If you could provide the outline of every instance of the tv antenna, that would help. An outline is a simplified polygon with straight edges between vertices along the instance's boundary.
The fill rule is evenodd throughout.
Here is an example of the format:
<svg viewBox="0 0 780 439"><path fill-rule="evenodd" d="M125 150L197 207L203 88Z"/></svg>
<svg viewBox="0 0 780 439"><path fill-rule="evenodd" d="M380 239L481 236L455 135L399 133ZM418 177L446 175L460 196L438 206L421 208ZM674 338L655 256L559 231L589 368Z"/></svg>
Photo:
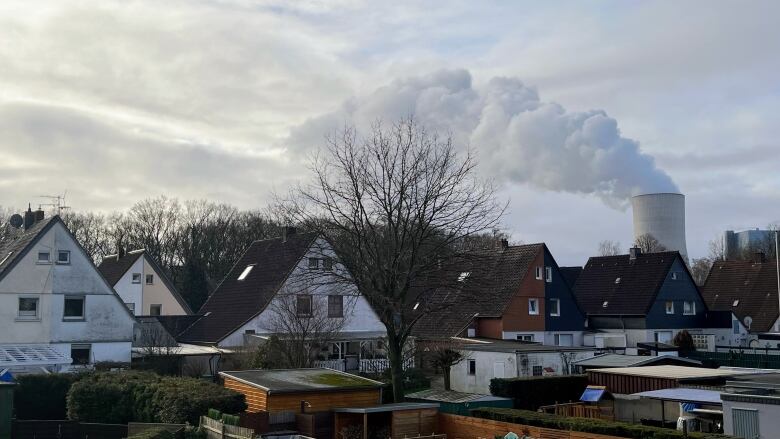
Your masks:
<svg viewBox="0 0 780 439"><path fill-rule="evenodd" d="M47 206L57 210L57 214L60 214L63 210L71 208L65 204L65 199L67 194L67 190L61 195L40 195L37 197L47 199L50 201L47 203L40 203L39 208L40 210L43 206Z"/></svg>

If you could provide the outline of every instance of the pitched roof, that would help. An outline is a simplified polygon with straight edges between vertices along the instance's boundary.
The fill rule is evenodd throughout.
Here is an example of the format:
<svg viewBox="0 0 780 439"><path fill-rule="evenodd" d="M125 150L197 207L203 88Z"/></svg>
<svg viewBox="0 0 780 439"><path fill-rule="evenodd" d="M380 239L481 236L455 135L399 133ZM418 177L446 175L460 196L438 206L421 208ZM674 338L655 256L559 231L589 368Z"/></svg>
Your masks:
<svg viewBox="0 0 780 439"><path fill-rule="evenodd" d="M145 256L148 262L158 275L158 278L162 280L175 299L187 314L193 314L192 310L186 300L182 297L174 283L162 268L144 249L127 252L124 256L120 257L118 254L105 257L101 262L98 268L108 282L114 287L124 275L140 257Z"/></svg>
<svg viewBox="0 0 780 439"><path fill-rule="evenodd" d="M773 325L778 318L778 298L777 267L775 261L758 262L730 260L728 261L716 261L713 265L702 291L703 297L709 310L733 312L743 323L748 316L753 320L749 330L756 332L764 332L771 331Z"/></svg>
<svg viewBox="0 0 780 439"><path fill-rule="evenodd" d="M181 340L196 343L217 343L264 310L267 305L284 283L289 274L313 244L318 235L313 232L309 233L287 235L286 239L280 238L269 239L253 242L200 309L198 314L205 314L181 335ZM239 275L250 265L254 266L244 280L238 280Z"/></svg>
<svg viewBox="0 0 780 439"><path fill-rule="evenodd" d="M440 287L432 289L428 296L424 298L426 309L421 310L429 313L418 321L413 330L414 335L421 338L445 338L456 336L466 328L474 317L501 317L512 299L519 290L522 282L531 269L533 262L544 248L544 243L513 246L503 249L474 252L473 258L466 257L455 266L447 269L444 274L451 279L440 279ZM465 273L469 273L462 280L458 281Z"/></svg>
<svg viewBox="0 0 780 439"><path fill-rule="evenodd" d="M60 217L56 215L37 222L27 229L19 229L15 230L0 242L0 279L13 268L14 265L23 257L34 242L47 231L55 222L61 222Z"/></svg>
<svg viewBox="0 0 780 439"><path fill-rule="evenodd" d="M360 376L325 368L305 368L303 369L273 369L230 371L219 372L220 376L232 378L254 387L261 388L275 394L280 393L315 392L334 390L364 389L369 388L373 389L382 387L383 383Z"/></svg>
<svg viewBox="0 0 780 439"><path fill-rule="evenodd" d="M564 280L569 287L573 289L576 283L576 282L583 270L583 267L579 266L573 266L571 267L559 267L559 271Z"/></svg>
<svg viewBox="0 0 780 439"><path fill-rule="evenodd" d="M114 287L124 275L141 256L144 252L144 250L133 250L135 251L130 251L121 257L117 254L104 257L98 267L101 273L108 282Z"/></svg>
<svg viewBox="0 0 780 439"><path fill-rule="evenodd" d="M575 296L582 310L588 315L644 315L648 312L674 261L680 257L678 251L638 254L635 260L631 260L629 255L591 257L578 278L574 290Z"/></svg>

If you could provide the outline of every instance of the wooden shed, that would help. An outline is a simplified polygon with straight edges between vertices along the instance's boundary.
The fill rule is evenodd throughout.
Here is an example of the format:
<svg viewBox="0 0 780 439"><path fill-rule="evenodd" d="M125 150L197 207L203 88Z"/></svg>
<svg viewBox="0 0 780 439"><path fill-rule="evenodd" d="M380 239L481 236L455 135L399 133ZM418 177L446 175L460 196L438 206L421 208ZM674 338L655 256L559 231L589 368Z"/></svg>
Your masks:
<svg viewBox="0 0 780 439"><path fill-rule="evenodd" d="M340 437L340 432L345 428L353 426L361 426L363 439L375 436L379 437L381 431L381 437L389 437L393 439L401 439L435 434L438 424L438 403L397 403L370 407L354 408L342 408L334 410L335 414L335 431L336 437Z"/></svg>
<svg viewBox="0 0 780 439"><path fill-rule="evenodd" d="M374 406L381 403L381 389L383 383L363 377L325 368L311 368L309 369L291 369L228 371L218 373L224 381L224 387L234 390L245 395L248 407L247 412L267 412L272 413L287 412L300 413L303 403L306 412L320 412L346 407L365 407Z"/></svg>

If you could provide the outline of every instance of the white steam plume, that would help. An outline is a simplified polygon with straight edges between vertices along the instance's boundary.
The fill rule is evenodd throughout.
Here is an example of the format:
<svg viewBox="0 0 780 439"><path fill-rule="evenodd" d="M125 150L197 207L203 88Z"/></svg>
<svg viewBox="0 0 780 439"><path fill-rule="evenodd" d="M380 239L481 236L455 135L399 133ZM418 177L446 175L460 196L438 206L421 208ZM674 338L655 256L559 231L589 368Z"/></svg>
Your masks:
<svg viewBox="0 0 780 439"><path fill-rule="evenodd" d="M640 193L657 192L678 192L677 187L669 176L655 165L654 158L641 152L638 142L621 136L616 121L601 110L582 112L567 112L560 104L541 102L536 90L523 84L519 79L499 77L491 79L484 88L474 88L470 73L465 70L446 70L428 75L397 80L366 95L349 99L336 111L308 120L292 130L286 144L289 150L300 152L321 146L324 135L349 122L362 130L378 119L387 122L412 115L425 126L443 133L451 133L456 141L471 145L477 153L482 170L501 181L525 183L548 190L597 195L609 205L618 208L625 207L630 196Z"/></svg>

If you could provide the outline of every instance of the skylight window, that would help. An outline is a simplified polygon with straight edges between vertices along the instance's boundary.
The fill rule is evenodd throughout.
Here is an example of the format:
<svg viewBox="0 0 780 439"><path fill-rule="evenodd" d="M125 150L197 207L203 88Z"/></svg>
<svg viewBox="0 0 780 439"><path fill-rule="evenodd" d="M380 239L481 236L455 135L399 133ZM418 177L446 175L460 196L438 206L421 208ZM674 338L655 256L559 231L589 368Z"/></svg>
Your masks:
<svg viewBox="0 0 780 439"><path fill-rule="evenodd" d="M608 306L609 301L608 303L608 301L604 301L602 305L603 308L607 308Z"/></svg>
<svg viewBox="0 0 780 439"><path fill-rule="evenodd" d="M250 273L252 270L254 266L255 265L248 265L242 272L237 279L238 280L240 281L245 279Z"/></svg>
<svg viewBox="0 0 780 439"><path fill-rule="evenodd" d="M458 278L458 282L462 282L464 281L469 277L470 273L471 272L461 272Z"/></svg>
<svg viewBox="0 0 780 439"><path fill-rule="evenodd" d="M414 306L413 305L413 310L417 310L420 304L419 302L416 302Z"/></svg>
<svg viewBox="0 0 780 439"><path fill-rule="evenodd" d="M739 304L740 300L738 299L737 299L733 301L732 305L733 307L737 307Z"/></svg>
<svg viewBox="0 0 780 439"><path fill-rule="evenodd" d="M618 276L615 280L615 284L619 284L621 282L621 278L619 277Z"/></svg>

